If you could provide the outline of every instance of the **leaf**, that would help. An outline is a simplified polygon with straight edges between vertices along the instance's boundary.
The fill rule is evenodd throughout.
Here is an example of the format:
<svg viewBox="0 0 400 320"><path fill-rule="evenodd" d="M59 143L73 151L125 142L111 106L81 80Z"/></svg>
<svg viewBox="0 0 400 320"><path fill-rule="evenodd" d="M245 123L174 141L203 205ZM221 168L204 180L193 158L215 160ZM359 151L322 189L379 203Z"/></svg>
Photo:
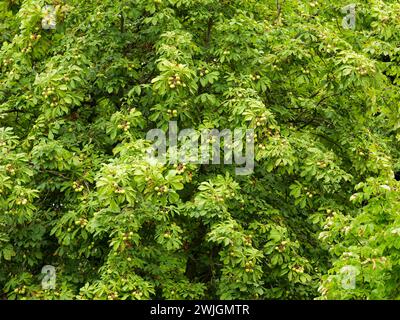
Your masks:
<svg viewBox="0 0 400 320"><path fill-rule="evenodd" d="M10 261L12 257L16 255L15 251L14 250L12 245L6 245L2 250L2 254L5 260L6 260Z"/></svg>

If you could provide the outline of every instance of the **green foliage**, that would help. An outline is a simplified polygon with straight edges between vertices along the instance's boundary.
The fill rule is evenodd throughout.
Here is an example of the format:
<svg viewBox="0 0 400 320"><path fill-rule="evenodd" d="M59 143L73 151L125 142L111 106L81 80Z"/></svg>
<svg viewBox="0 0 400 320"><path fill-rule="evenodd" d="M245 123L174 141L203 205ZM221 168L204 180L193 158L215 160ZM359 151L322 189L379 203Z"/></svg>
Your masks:
<svg viewBox="0 0 400 320"><path fill-rule="evenodd" d="M357 1L356 29L342 29L344 1L206 0L50 0L4 0L0 2L0 216L0 288L5 299L377 299L399 298L400 256L399 184L394 175L400 168L399 140L400 134L400 4L394 0ZM155 128L166 129L173 119L180 128L254 128L256 169L249 176L235 176L233 165L175 165L146 162L146 131ZM44 290L41 285L43 265L56 266L57 278L55 290ZM42 30L43 5L51 4L56 8L57 29ZM343 288L341 268L348 266L357 268L355 289Z"/></svg>

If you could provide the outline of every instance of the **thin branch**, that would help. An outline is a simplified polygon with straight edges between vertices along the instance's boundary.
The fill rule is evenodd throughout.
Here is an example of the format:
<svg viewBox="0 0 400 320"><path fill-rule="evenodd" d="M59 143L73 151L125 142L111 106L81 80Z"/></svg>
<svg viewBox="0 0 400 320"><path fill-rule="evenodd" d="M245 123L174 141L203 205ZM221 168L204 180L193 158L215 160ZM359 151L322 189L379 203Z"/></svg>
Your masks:
<svg viewBox="0 0 400 320"><path fill-rule="evenodd" d="M287 0L283 0L281 3L280 0L276 0L277 11L277 15L276 20L277 21L279 20L282 12L282 5L284 5L286 1Z"/></svg>
<svg viewBox="0 0 400 320"><path fill-rule="evenodd" d="M122 10L120 13L120 32L123 33L125 32L124 25L124 16Z"/></svg>
<svg viewBox="0 0 400 320"><path fill-rule="evenodd" d="M209 45L210 40L211 36L211 32L213 24L213 22L212 17L210 17L207 24L207 31L205 41L205 46L208 47Z"/></svg>
<svg viewBox="0 0 400 320"><path fill-rule="evenodd" d="M0 114L12 113L15 112L19 113L17 112L22 112L22 113L26 112L26 111L18 109L11 109L9 110L2 110L1 109Z"/></svg>

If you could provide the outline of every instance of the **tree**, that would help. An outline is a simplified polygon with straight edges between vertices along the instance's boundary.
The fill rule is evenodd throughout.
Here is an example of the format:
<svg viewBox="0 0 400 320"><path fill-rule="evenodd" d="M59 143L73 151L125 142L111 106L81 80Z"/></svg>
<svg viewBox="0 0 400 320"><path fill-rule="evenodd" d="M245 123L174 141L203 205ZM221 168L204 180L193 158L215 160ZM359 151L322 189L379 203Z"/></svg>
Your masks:
<svg viewBox="0 0 400 320"><path fill-rule="evenodd" d="M7 0L0 2L0 68L0 283L5 298L12 299L187 299L210 298L236 299L397 298L399 231L397 182L400 78L399 32L400 4L396 1L357 1L355 30L342 27L344 1L301 2L297 1L209 0L65 0ZM232 165L159 164L146 161L146 133L153 128L167 129L169 121L177 121L180 128L254 129L256 167L251 175L237 176ZM43 290L41 269L45 264L56 267L57 281L55 290ZM342 286L343 267L355 267L355 289ZM56 14L56 29L44 29L41 21L51 14L44 5L52 5Z"/></svg>

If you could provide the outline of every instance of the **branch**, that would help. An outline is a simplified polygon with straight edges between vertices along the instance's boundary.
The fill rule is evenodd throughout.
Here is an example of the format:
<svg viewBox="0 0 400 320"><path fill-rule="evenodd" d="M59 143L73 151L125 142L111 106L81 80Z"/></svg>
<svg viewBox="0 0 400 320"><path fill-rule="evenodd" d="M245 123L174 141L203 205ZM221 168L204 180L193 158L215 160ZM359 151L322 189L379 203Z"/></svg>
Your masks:
<svg viewBox="0 0 400 320"><path fill-rule="evenodd" d="M210 17L207 24L207 31L205 41L205 46L208 47L209 45L210 40L211 36L211 31L213 24L213 22L212 17Z"/></svg>
<svg viewBox="0 0 400 320"><path fill-rule="evenodd" d="M18 109L11 109L9 110L2 110L1 109L0 114L2 114L17 112L22 112L22 113L26 112L26 111Z"/></svg>
<svg viewBox="0 0 400 320"><path fill-rule="evenodd" d="M124 16L122 10L120 13L120 32L123 33L125 32L124 25Z"/></svg>
<svg viewBox="0 0 400 320"><path fill-rule="evenodd" d="M277 21L279 20L282 12L282 5L284 5L286 1L287 0L283 0L281 4L280 0L276 0L277 11L277 15L276 20Z"/></svg>

